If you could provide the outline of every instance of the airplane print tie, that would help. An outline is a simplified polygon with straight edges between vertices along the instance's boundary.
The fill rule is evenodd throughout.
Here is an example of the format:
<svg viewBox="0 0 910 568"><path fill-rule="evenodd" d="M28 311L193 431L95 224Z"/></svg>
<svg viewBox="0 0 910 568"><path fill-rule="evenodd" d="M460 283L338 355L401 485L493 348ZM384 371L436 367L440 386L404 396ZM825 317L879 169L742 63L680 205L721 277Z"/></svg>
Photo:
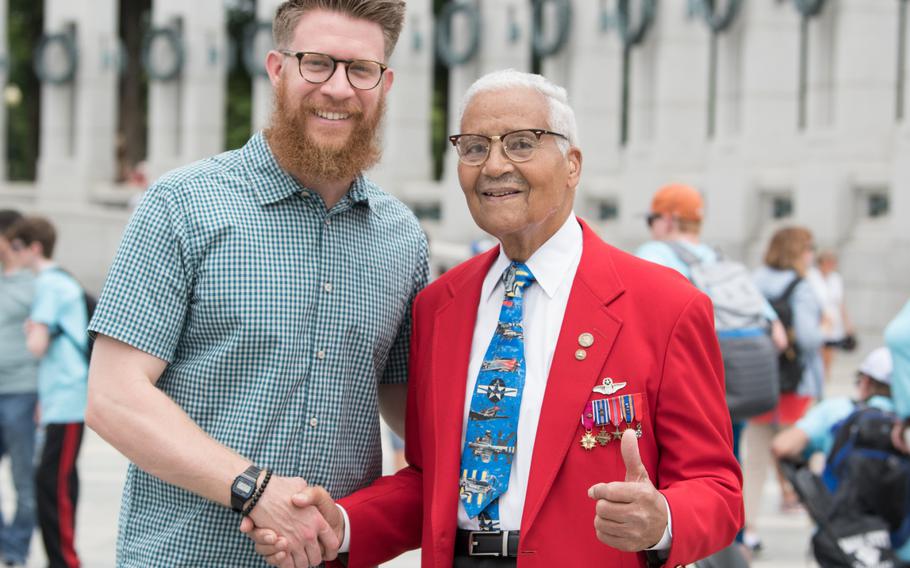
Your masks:
<svg viewBox="0 0 910 568"><path fill-rule="evenodd" d="M526 265L513 262L502 275L505 293L497 326L481 366L472 397L461 462L460 497L469 518L477 517L482 530L499 530L498 498L508 490L511 467L515 452L519 412L526 371L522 319L524 290L536 279Z"/></svg>

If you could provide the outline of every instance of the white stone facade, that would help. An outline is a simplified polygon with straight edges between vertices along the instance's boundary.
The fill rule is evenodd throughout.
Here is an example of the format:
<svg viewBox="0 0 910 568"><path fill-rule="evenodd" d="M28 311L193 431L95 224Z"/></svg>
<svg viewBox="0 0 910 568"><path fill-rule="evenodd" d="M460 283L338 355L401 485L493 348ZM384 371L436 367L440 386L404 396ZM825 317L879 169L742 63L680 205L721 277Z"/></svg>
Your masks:
<svg viewBox="0 0 910 568"><path fill-rule="evenodd" d="M688 181L703 190L707 201L706 240L755 265L774 229L789 222L807 225L815 234L819 245L840 251L852 316L864 331L877 333L910 294L910 164L910 95L903 83L908 71L907 42L900 32L903 0L825 0L819 14L803 22L793 0L743 0L731 26L713 35L700 14L700 0L660 1L645 37L624 56L616 0L565 0L571 9L568 39L558 52L539 60L542 73L568 88L578 119L585 167L576 210L595 224L607 240L629 250L648 237L642 220L653 191L668 181ZM81 59L73 82L43 86L42 141L37 181L33 184L0 183L0 205L49 215L61 228L60 258L92 288L100 287L127 217L128 189L113 187L116 92L115 53L118 3L112 0L45 0L46 32L73 27ZM430 144L435 25L431 0L409 0L406 25L391 63L397 75L388 103L384 160L371 176L412 206L440 206L442 220L426 222L437 260L446 265L467 254L467 242L482 236L473 226L457 183L454 152L447 151L442 181L433 181ZM223 150L227 42L223 0L153 0L152 23L160 28L179 24L185 59L179 79L151 81L149 96L149 171L153 175ZM532 69L532 2L528 0L458 0L477 9L480 25L477 54L449 71L449 131L456 132L459 97L477 76L498 68ZM254 78L253 128L267 124L272 94L267 78ZM452 50L462 54L472 42L469 12L461 11L452 20ZM543 0L542 40L551 40L558 32L562 1ZM621 141L624 60L628 61L627 138ZM257 0L258 19L268 21L280 0ZM6 1L0 0L0 61L5 60ZM640 22L647 0L632 0L631 28ZM264 52L270 40L265 29L257 35L257 50ZM791 215L776 219L773 211L790 207ZM0 89L5 84L6 70L0 63ZM17 142L0 139L0 149Z"/></svg>

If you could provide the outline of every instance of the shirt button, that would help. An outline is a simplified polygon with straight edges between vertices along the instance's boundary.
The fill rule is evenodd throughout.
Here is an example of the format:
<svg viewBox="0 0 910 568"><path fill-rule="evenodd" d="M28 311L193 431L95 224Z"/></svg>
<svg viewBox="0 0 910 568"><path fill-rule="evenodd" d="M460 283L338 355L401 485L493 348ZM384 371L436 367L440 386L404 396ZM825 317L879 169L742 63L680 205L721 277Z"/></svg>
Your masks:
<svg viewBox="0 0 910 568"><path fill-rule="evenodd" d="M331 224L331 219L327 218L326 218L324 222L326 226Z"/></svg>
<svg viewBox="0 0 910 568"><path fill-rule="evenodd" d="M325 351L321 350L319 350L316 355L318 359L325 359L326 355Z"/></svg>
<svg viewBox="0 0 910 568"><path fill-rule="evenodd" d="M330 282L326 282L323 287L326 293L327 292L331 292L333 288L332 284Z"/></svg>
<svg viewBox="0 0 910 568"><path fill-rule="evenodd" d="M304 191L300 193L303 198L306 198L310 197L310 192L306 191Z"/></svg>
<svg viewBox="0 0 910 568"><path fill-rule="evenodd" d="M310 426L314 428L317 427L318 423L318 419L315 417L314 417L310 419L309 424Z"/></svg>

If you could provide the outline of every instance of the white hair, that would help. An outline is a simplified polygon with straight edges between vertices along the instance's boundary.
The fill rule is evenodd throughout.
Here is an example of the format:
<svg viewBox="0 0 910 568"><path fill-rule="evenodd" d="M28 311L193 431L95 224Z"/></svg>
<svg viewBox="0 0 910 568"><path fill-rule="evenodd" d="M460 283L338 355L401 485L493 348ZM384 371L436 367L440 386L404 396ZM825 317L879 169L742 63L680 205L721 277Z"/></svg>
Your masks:
<svg viewBox="0 0 910 568"><path fill-rule="evenodd" d="M534 90L546 98L549 108L547 129L566 135L568 140L556 137L556 143L565 156L570 146L578 146L577 124L574 112L569 103L566 89L555 84L541 75L522 72L512 69L493 71L476 80L469 88L463 97L459 113L459 122L463 118L466 108L474 97L479 93L517 88L526 88Z"/></svg>

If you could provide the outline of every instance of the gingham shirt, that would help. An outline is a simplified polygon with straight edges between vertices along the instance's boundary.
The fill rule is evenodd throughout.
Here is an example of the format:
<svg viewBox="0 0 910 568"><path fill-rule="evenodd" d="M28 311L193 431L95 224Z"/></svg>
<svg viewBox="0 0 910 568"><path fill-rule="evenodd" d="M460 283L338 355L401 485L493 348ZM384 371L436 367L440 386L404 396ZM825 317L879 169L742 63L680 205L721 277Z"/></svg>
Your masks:
<svg viewBox="0 0 910 568"><path fill-rule="evenodd" d="M119 340L170 363L156 384L210 436L278 475L303 477L339 498L369 484L382 473L376 384L405 382L410 326L410 303L427 280L427 243L416 219L404 205L361 176L329 212L318 194L302 187L279 167L260 132L240 150L228 152L167 174L148 190L127 228L89 329ZM238 514L151 476L131 464L124 488L117 548L117 566L154 567L195 566L263 566L249 539L238 531Z"/></svg>

